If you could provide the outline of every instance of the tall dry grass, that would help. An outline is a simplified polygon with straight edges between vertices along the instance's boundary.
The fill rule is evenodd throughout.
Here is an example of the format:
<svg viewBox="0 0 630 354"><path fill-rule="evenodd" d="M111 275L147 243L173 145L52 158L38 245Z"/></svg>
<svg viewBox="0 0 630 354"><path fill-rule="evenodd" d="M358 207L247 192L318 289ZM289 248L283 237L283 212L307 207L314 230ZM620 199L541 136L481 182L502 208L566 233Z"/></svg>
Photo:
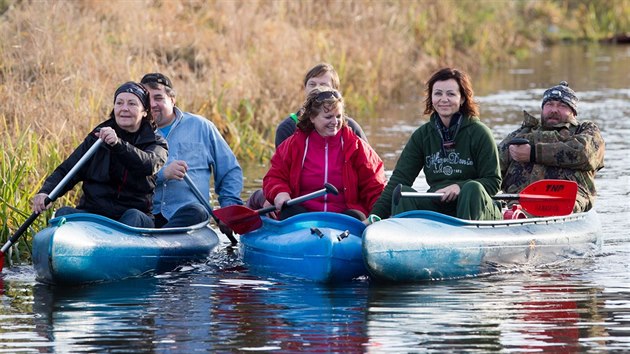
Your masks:
<svg viewBox="0 0 630 354"><path fill-rule="evenodd" d="M111 108L112 94L118 84L131 79L137 80L147 71L162 71L172 78L179 95L178 103L185 109L204 114L216 122L230 140L239 136L240 119L250 118L253 127L267 140L274 124L301 103L301 80L307 69L320 61L332 62L340 72L344 92L355 115L364 115L383 101L399 98L421 82L429 71L446 64L457 65L470 70L485 62L510 59L514 51L531 48L530 41L518 35L516 20L498 21L523 4L508 1L504 7L489 1L480 12L478 1L265 1L85 1L17 2L4 13L0 24L1 94L4 101L0 114L12 126L14 118L39 133L65 138L83 134L97 122L104 119ZM238 153L246 147L234 146Z"/></svg>
<svg viewBox="0 0 630 354"><path fill-rule="evenodd" d="M339 72L349 113L360 120L367 119L380 107L392 101L420 99L422 83L429 73L441 66L450 65L473 71L487 65L503 65L538 50L547 41L559 40L572 33L581 38L608 32L628 31L630 0L517 0L513 1L479 0L315 0L311 1L275 0L188 0L184 1L136 0L44 0L34 1L0 0L0 147L2 151L3 189L10 191L0 203L0 240L6 240L9 230L15 230L28 210L28 201L45 177L112 108L113 92L118 85L129 80L139 80L145 72L161 71L171 77L178 93L177 103L180 108L206 116L217 125L241 160L265 160L273 151L272 141L276 123L301 104L303 75L314 64L324 61L332 63Z"/></svg>

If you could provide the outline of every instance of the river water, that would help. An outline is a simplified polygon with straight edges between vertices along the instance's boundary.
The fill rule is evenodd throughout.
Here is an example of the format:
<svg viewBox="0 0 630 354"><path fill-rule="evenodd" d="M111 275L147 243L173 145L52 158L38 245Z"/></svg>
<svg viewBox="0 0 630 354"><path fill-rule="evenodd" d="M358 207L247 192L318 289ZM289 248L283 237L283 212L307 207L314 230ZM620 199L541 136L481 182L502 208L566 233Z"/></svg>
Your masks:
<svg viewBox="0 0 630 354"><path fill-rule="evenodd" d="M596 206L602 220L604 243L602 252L593 258L572 260L555 266L478 278L417 284L391 285L371 284L367 278L336 286L318 285L286 277L252 273L240 262L237 251L230 251L226 241L205 263L188 266L171 273L149 278L77 288L55 288L35 283L32 267L24 266L6 269L0 277L0 352L232 352L236 351L341 352L584 352L630 351L630 247L628 227L630 223L630 118L630 47L569 46L552 48L542 56L522 62L512 68L478 73L473 80L483 119L499 139L519 125L524 109L539 115L540 99L545 88L566 79L579 95L579 118L593 120L601 127L607 146L605 166L596 179L599 196ZM385 110L381 118L362 122L370 141L391 171L408 136L422 121L419 101ZM247 194L258 186L265 167L245 165Z"/></svg>

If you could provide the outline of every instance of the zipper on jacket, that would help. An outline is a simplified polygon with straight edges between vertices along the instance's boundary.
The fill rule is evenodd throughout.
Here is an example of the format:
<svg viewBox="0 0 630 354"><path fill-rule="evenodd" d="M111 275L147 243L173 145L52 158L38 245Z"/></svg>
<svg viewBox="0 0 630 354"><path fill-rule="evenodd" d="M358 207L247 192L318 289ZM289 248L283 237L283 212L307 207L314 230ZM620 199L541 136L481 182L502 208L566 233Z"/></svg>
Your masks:
<svg viewBox="0 0 630 354"><path fill-rule="evenodd" d="M329 161L328 163L329 146L328 139L325 139L325 154L324 175L324 183L328 183L328 167ZM327 210L327 199L328 194L324 194L324 210L322 211L326 212Z"/></svg>
<svg viewBox="0 0 630 354"><path fill-rule="evenodd" d="M117 195L117 199L121 198L120 197L121 192L123 187L126 183L128 172L128 171L126 168L124 171L122 180L118 187Z"/></svg>

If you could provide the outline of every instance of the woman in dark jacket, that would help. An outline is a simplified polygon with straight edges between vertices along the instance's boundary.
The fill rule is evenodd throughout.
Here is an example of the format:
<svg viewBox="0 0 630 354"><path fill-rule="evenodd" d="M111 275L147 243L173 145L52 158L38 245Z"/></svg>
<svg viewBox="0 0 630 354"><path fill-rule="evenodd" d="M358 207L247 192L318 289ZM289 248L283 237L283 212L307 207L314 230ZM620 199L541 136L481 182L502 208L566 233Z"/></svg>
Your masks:
<svg viewBox="0 0 630 354"><path fill-rule="evenodd" d="M167 141L155 133L156 124L151 114L148 91L136 82L127 82L117 89L114 96L114 107L108 120L98 125L66 160L58 166L46 180L38 193L33 197L33 212L41 212L51 206L45 204L46 198L71 169L97 140L101 139L104 143L81 169L68 182L60 195L72 189L76 183L83 182L82 189L83 194L76 208L63 207L56 211L56 217L79 212L86 212L102 215L119 221L130 226L143 227L155 227L151 211L155 184L155 175L164 164L167 158Z"/></svg>

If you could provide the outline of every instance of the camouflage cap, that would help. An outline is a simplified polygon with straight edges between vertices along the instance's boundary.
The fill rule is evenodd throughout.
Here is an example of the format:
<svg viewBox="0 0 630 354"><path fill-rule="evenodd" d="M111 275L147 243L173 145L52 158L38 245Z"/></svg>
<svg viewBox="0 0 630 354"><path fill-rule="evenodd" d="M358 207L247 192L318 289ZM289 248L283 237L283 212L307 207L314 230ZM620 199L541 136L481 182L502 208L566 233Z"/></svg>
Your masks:
<svg viewBox="0 0 630 354"><path fill-rule="evenodd" d="M545 103L552 100L560 101L564 103L570 107L575 115L577 116L577 102L579 101L575 94L575 92L571 89L566 81L561 81L559 84L548 89L544 92L543 97L542 103L541 107L544 107Z"/></svg>

